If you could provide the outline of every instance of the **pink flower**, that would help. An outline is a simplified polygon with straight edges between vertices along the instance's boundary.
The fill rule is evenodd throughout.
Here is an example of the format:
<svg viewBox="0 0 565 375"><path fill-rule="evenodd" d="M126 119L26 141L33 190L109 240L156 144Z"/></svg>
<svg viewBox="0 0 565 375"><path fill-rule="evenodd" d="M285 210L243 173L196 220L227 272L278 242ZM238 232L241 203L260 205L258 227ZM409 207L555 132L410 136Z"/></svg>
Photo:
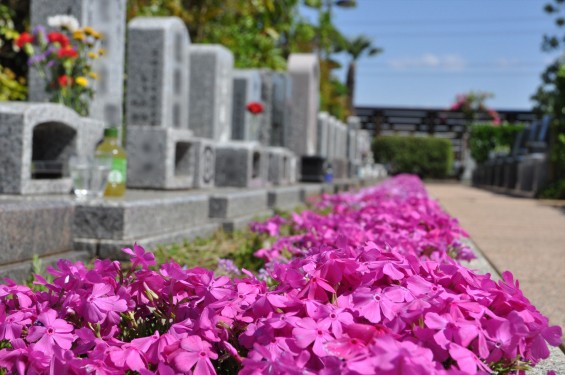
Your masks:
<svg viewBox="0 0 565 375"><path fill-rule="evenodd" d="M333 338L329 331L329 322L317 322L311 318L308 317L298 320L294 323L295 327L292 332L297 344L301 348L307 348L310 344L314 343L313 348L313 353L321 357L329 355L324 346L324 344L333 339Z"/></svg>
<svg viewBox="0 0 565 375"><path fill-rule="evenodd" d="M176 345L177 349L168 355L168 362L172 365L179 371L186 373L192 372L195 375L207 375L216 374L216 373L210 359L217 359L218 355L211 350L211 345L197 336L189 336Z"/></svg>
<svg viewBox="0 0 565 375"><path fill-rule="evenodd" d="M49 309L38 316L35 324L30 329L27 337L27 341L34 343L33 348L35 350L46 354L47 355L53 355L55 347L67 350L71 348L73 342L77 337L72 333L74 329L73 326L62 319L57 319L57 313L55 310Z"/></svg>
<svg viewBox="0 0 565 375"><path fill-rule="evenodd" d="M114 364L119 368L126 370L139 371L147 368L147 365L144 353L133 344L129 343L124 345L120 348L114 347L112 349L109 353L109 357Z"/></svg>
<svg viewBox="0 0 565 375"><path fill-rule="evenodd" d="M127 310L127 305L126 301L115 295L113 295L113 288L108 284L94 284L92 291L86 298L84 305L84 314L88 321L92 323L102 323L107 317L110 312L123 312Z"/></svg>
<svg viewBox="0 0 565 375"><path fill-rule="evenodd" d="M26 314L20 311L17 311L9 315L6 315L5 310L5 306L0 306L0 340L12 340L20 338L24 326L31 324L31 320L28 318L28 314Z"/></svg>
<svg viewBox="0 0 565 375"><path fill-rule="evenodd" d="M400 306L400 303L404 301L405 292L401 288L393 287L389 287L384 289L380 288L376 288L372 290L368 288L359 288L353 295L353 300L360 314L373 323L378 323L382 321L383 316L389 320L394 319L397 310Z"/></svg>
<svg viewBox="0 0 565 375"><path fill-rule="evenodd" d="M141 265L144 270L156 264L154 254L149 252L145 252L144 248L134 243L134 249L126 248L122 249L123 252L131 256L132 268L134 268L138 265Z"/></svg>

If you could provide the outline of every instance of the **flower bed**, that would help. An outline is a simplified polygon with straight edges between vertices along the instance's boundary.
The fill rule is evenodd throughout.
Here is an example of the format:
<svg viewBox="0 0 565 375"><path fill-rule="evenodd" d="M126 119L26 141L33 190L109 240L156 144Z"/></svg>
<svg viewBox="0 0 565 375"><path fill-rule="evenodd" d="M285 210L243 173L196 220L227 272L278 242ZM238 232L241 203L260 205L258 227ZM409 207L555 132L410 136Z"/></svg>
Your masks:
<svg viewBox="0 0 565 375"><path fill-rule="evenodd" d="M458 242L464 231L427 196L420 180L410 176L401 176L359 193L323 197L316 208L285 219L278 217L254 225L254 230L272 235L272 245L256 253L267 260L268 280L261 280L245 269L246 278L214 277L213 272L202 268L186 269L171 261L156 269L153 255L138 247L123 250L131 255L132 265L126 268L117 261L97 260L91 271L82 264L60 260L57 269L51 269L53 283L37 277L37 291L12 283L0 286L0 340L0 365L10 372L49 373L124 373L131 370L141 374L210 373L273 374L418 374L507 373L535 363L549 355L547 344L559 345L562 329L548 326L548 320L536 310L522 294L510 273L505 273L501 282L496 283L487 275L478 275L453 260L472 258L470 250ZM281 228L292 233L280 237Z"/></svg>

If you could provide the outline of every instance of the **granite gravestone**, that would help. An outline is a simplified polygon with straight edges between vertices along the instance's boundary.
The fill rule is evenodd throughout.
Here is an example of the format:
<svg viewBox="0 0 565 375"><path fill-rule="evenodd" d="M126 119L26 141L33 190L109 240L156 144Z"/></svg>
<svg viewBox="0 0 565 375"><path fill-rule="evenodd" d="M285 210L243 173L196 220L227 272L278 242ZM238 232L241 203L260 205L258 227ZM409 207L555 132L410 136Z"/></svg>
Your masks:
<svg viewBox="0 0 565 375"><path fill-rule="evenodd" d="M317 155L324 157L328 157L328 146L329 114L326 112L321 112L318 114L317 133Z"/></svg>
<svg viewBox="0 0 565 375"><path fill-rule="evenodd" d="M251 103L262 103L261 97L262 95L262 85L260 72L258 70L250 69L241 70L237 69L233 71L233 91L232 114L232 130L231 132L233 140L253 141L259 141L259 134L260 128L263 122L263 113L254 114L247 109L247 105Z"/></svg>
<svg viewBox="0 0 565 375"><path fill-rule="evenodd" d="M292 81L292 97L293 119L290 127L289 142L285 146L289 148L295 153L300 156L314 155L316 152L316 144L317 116L319 105L319 64L316 55L312 54L291 54L288 63L288 71Z"/></svg>
<svg viewBox="0 0 565 375"><path fill-rule="evenodd" d="M49 193L68 194L72 187L72 183L67 166L70 157L74 155L87 157L93 155L96 144L103 136L104 122L81 117L75 112L59 104L7 102L0 104L0 193L13 194L45 194Z"/></svg>
<svg viewBox="0 0 565 375"><path fill-rule="evenodd" d="M263 145L270 145L272 141L273 125L273 76L274 72L268 69L260 69L259 71L261 82L261 102L263 105L262 121L259 130L259 142Z"/></svg>
<svg viewBox="0 0 565 375"><path fill-rule="evenodd" d="M220 45L193 45L190 49L190 110L189 125L195 136L222 142L226 142L231 139L232 99L233 82L232 77L234 60L232 52Z"/></svg>
<svg viewBox="0 0 565 375"><path fill-rule="evenodd" d="M293 111L292 104L292 82L288 73L280 72L274 72L272 75L272 120L271 145L282 147L286 147L291 143L290 135L292 116Z"/></svg>
<svg viewBox="0 0 565 375"><path fill-rule="evenodd" d="M190 39L184 23L178 17L142 17L133 19L128 26L128 86L126 104L128 166L128 187L141 188L168 189L198 188L214 186L215 151L214 144L208 140L194 137L189 127L189 104L190 62L189 49Z"/></svg>
<svg viewBox="0 0 565 375"><path fill-rule="evenodd" d="M93 70L98 76L97 80L91 81L95 90L95 94L90 106L89 116L96 119L102 120L109 124L120 126L122 122L123 84L124 78L125 31L126 13L126 0L32 0L30 6L30 25L32 29L38 25L47 25L48 17L59 15L71 15L78 19L81 26L90 26L103 35L102 46L106 52L104 56L93 61ZM45 82L33 68L29 76L29 101L45 101L49 99L45 89Z"/></svg>
<svg viewBox="0 0 565 375"><path fill-rule="evenodd" d="M335 142L336 136L336 123L337 119L334 117L330 115L327 121L328 130L327 133L327 154L326 156L328 160L331 160L335 158L336 154Z"/></svg>
<svg viewBox="0 0 565 375"><path fill-rule="evenodd" d="M190 39L183 21L176 17L139 17L132 20L128 25L128 79L126 104L126 118L128 127L137 126L147 126L165 128L188 129L189 109L188 101L189 95L189 58L188 51Z"/></svg>
<svg viewBox="0 0 565 375"><path fill-rule="evenodd" d="M355 116L351 116L346 120L348 121L347 140L347 155L349 170L349 177L357 177L359 173L360 160L358 152L358 132L360 128L360 118Z"/></svg>

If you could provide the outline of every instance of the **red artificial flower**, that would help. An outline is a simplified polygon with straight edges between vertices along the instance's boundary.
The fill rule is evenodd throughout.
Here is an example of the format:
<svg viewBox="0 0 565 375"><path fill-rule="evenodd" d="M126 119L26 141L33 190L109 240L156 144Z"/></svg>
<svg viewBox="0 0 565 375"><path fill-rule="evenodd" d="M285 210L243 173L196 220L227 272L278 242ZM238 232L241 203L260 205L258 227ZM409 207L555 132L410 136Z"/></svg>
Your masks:
<svg viewBox="0 0 565 375"><path fill-rule="evenodd" d="M58 42L61 46L61 47L66 48L68 47L70 43L68 37L65 35L61 33L55 32L50 32L47 37L49 42L54 43Z"/></svg>
<svg viewBox="0 0 565 375"><path fill-rule="evenodd" d="M72 83L71 78L66 75L61 75L63 76L59 76L58 81L59 85L62 87L68 86Z"/></svg>
<svg viewBox="0 0 565 375"><path fill-rule="evenodd" d="M61 58L67 58L65 57L71 58L75 58L79 55L78 54L75 49L74 49L71 47L64 47L58 50L58 57Z"/></svg>
<svg viewBox="0 0 565 375"><path fill-rule="evenodd" d="M255 114L259 114L263 112L263 106L261 103L257 102L251 102L247 104L246 108L250 113Z"/></svg>
<svg viewBox="0 0 565 375"><path fill-rule="evenodd" d="M34 39L32 35L31 34L27 32L24 32L20 34L20 36L16 39L15 43L20 49L24 47L26 45L24 44L32 43Z"/></svg>

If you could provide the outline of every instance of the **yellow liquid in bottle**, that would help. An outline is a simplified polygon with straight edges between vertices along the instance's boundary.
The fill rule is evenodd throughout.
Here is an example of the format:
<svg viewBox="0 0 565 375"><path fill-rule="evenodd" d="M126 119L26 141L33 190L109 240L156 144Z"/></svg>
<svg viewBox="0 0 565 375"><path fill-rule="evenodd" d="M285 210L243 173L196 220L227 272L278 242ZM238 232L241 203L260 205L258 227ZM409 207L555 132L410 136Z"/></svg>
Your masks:
<svg viewBox="0 0 565 375"><path fill-rule="evenodd" d="M108 137L106 136L101 144L96 149L95 157L100 158L110 158L112 159L110 172L108 178L108 182L103 196L110 197L119 197L124 196L126 189L127 152L119 145L117 137Z"/></svg>

